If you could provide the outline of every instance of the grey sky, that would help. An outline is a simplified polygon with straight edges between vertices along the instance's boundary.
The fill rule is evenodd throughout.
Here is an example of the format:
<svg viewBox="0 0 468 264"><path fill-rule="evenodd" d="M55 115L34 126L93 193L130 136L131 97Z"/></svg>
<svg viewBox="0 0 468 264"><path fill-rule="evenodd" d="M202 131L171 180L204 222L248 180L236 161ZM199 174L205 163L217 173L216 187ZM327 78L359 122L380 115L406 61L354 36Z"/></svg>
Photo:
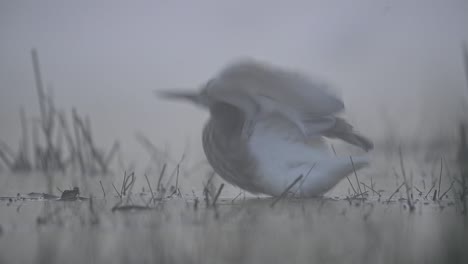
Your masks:
<svg viewBox="0 0 468 264"><path fill-rule="evenodd" d="M240 56L251 56L320 76L334 84L342 91L349 117L359 129L375 138L382 134L381 114L384 109L400 122L396 130L412 135L422 127L432 128L446 121L466 89L460 53L461 40L468 40L468 0L435 1L335 1L277 1L261 0L239 1L49 1L14 1L2 0L0 6L0 138L15 144L19 127L18 107L23 104L29 114L38 112L29 52L32 47L38 48L45 84L53 87L57 106L68 109L75 105L80 112L91 116L97 140L107 147L113 138L121 139L129 153L137 152L133 137L135 131L142 131L157 143L163 145L165 141L180 149L187 137L198 150L200 130L208 115L192 106L158 101L152 94L152 90L160 88L197 87L229 61Z"/></svg>

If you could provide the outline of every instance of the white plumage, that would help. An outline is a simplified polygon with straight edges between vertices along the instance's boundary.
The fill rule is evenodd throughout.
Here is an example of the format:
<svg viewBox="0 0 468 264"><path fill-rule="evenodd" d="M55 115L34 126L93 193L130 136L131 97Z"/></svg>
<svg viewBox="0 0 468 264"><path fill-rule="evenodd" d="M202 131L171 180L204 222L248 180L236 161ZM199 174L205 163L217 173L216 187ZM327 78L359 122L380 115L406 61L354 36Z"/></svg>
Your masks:
<svg viewBox="0 0 468 264"><path fill-rule="evenodd" d="M310 137L306 140L297 128L282 117L278 115L271 115L271 116L258 122L248 144L249 150L256 159L258 166L255 173L258 178L256 183L261 192L274 196L280 195L298 176L303 175L303 179L290 190L300 197L306 197L322 195L334 186L347 175L353 172L353 168L349 156L339 157L334 156L330 151L329 147L321 136ZM368 163L368 159L365 155L353 157L354 166L356 170L363 168Z"/></svg>

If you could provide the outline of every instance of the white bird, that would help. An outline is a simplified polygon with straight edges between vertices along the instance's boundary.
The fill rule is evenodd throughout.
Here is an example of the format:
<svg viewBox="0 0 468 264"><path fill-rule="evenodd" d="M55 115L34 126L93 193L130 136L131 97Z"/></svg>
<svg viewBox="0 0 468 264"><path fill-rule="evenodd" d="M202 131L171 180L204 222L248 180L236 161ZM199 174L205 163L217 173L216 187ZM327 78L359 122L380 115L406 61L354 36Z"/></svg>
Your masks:
<svg viewBox="0 0 468 264"><path fill-rule="evenodd" d="M208 160L218 174L227 181L253 193L260 193L276 196L280 195L298 176L302 175L301 181L292 190L297 196L306 197L322 195L355 169L359 170L369 162L365 156L354 157L354 167L348 157L336 157L332 156L322 136L340 138L367 151L373 147L372 142L354 131L352 126L343 119L334 115L343 110L344 104L337 96L328 91L326 85L309 80L305 75L251 60L242 60L229 65L197 92L164 91L159 94L166 98L187 99L210 110L211 116L203 131L203 147Z"/></svg>

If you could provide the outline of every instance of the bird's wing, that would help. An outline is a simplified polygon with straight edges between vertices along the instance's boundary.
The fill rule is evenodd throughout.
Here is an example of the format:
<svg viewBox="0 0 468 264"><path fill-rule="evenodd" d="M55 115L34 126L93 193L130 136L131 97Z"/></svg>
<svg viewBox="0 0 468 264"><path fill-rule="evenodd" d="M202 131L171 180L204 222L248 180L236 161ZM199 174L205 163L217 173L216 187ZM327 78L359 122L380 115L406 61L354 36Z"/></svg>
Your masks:
<svg viewBox="0 0 468 264"><path fill-rule="evenodd" d="M280 68L250 60L243 60L229 65L220 72L206 87L205 91L218 100L228 100L227 97L234 94L238 97L248 98L250 100L256 100L260 97L266 97L272 100L281 106L293 109L306 119L327 116L344 110L344 103L337 95L330 91L328 85L319 81L312 80L303 74L284 70Z"/></svg>
<svg viewBox="0 0 468 264"><path fill-rule="evenodd" d="M334 127L336 123L336 117L334 116L325 116L327 117L315 118L303 119L302 122L304 125L307 131L307 136L321 136L327 131L328 131Z"/></svg>
<svg viewBox="0 0 468 264"><path fill-rule="evenodd" d="M279 96L284 104L292 106L299 111L304 118L314 118L327 116L338 113L344 109L344 104L341 98L340 98L330 90L329 85L323 82L313 80L299 73L287 72L284 71L277 74L278 80L275 82L279 87L274 90L282 89L283 96Z"/></svg>
<svg viewBox="0 0 468 264"><path fill-rule="evenodd" d="M325 137L334 138L338 138L343 140L349 143L359 147L366 151L372 150L374 146L371 140L355 131L352 126L347 121L342 118L336 117L334 126L329 129L323 133Z"/></svg>

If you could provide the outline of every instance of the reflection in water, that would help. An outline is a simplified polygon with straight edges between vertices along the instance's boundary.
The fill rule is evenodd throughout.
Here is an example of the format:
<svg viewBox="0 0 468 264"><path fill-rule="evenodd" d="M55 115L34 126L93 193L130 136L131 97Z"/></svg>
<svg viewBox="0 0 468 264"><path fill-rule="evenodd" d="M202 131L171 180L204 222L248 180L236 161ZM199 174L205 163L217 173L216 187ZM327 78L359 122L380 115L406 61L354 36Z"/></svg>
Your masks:
<svg viewBox="0 0 468 264"><path fill-rule="evenodd" d="M201 204L195 209L193 199L175 198L161 203L151 204L151 210L110 211L119 198L109 198L81 201L45 201L35 200L25 201L18 214L15 207L21 202L16 200L7 206L5 201L0 202L0 221L4 227L4 234L0 241L0 256L6 261L19 260L44 263L80 263L87 262L126 263L130 262L161 263L332 263L340 262L355 263L457 263L468 258L465 248L468 235L465 218L458 213L451 199L438 202L416 201L416 211L411 214L404 201L394 201L389 203L375 199L361 200L339 200L328 198L304 200L282 200L271 209L272 199L240 199L233 203L228 199L221 199L216 208L204 208ZM137 195L131 197L136 205L150 199L150 194Z"/></svg>

